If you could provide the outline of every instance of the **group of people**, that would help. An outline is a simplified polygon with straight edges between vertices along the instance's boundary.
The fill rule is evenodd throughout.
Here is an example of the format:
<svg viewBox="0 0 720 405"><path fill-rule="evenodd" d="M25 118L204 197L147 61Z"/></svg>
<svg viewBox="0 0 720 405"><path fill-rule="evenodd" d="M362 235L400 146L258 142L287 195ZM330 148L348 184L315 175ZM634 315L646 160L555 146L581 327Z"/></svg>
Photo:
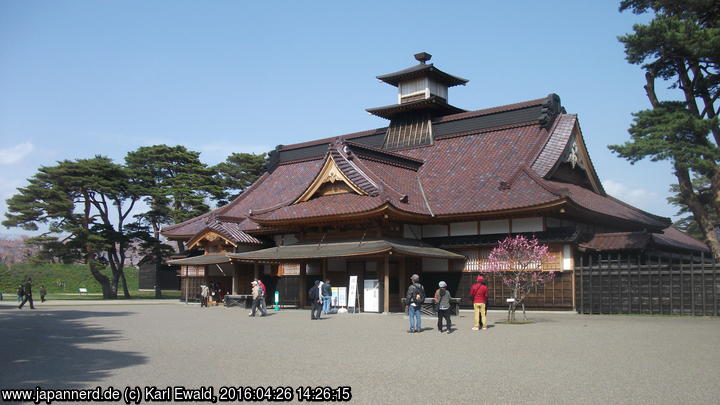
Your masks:
<svg viewBox="0 0 720 405"><path fill-rule="evenodd" d="M18 286L17 295L17 302L20 302L18 309L22 309L22 308L28 301L31 309L35 309L34 304L32 293L32 278L28 277L25 283ZM45 298L47 291L44 285L41 285L39 290L41 299L41 302L45 302Z"/></svg>
<svg viewBox="0 0 720 405"><path fill-rule="evenodd" d="M324 281L318 280L315 281L313 286L308 290L308 299L311 303L311 320L320 319L321 314L329 314L330 312L332 293L332 288L329 278Z"/></svg>
<svg viewBox="0 0 720 405"><path fill-rule="evenodd" d="M410 328L407 333L416 333L422 331L421 320L422 306L425 302L426 297L424 287L419 282L420 278L417 274L413 274L410 279L412 284L408 287L406 295L406 303L408 310ZM487 329L487 322L486 311L488 291L483 275L479 275L471 289L470 293L470 297L473 301L474 315L474 323L473 330ZM450 310L452 298L445 281L440 281L433 298L433 302L437 307L437 328L440 333L451 333L451 327ZM443 327L443 320L446 325Z"/></svg>
<svg viewBox="0 0 720 405"><path fill-rule="evenodd" d="M207 307L210 298L212 297L214 301L219 301L224 297L224 293L220 284L214 281L210 281L208 284L203 283L200 287L200 299L201 307Z"/></svg>

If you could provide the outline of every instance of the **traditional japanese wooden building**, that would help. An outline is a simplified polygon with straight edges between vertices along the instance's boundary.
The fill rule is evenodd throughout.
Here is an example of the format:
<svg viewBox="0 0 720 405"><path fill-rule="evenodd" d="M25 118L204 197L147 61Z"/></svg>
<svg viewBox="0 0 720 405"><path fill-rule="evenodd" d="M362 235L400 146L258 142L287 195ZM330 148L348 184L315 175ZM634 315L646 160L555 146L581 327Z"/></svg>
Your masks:
<svg viewBox="0 0 720 405"><path fill-rule="evenodd" d="M171 261L181 267L183 294L194 298L202 280L214 280L235 293L248 293L252 277L262 277L270 291L279 290L283 305L305 305L305 293L314 279L329 278L335 286L347 286L349 275L357 275L361 297L364 280L376 280L380 311L400 311L400 300L411 274L418 273L427 289L433 291L440 280L446 281L455 296L465 297L476 275L486 269L488 253L502 239L513 234L533 235L550 246L552 254L544 268L560 272L554 283L536 292L528 301L534 307L574 309L575 305L575 259L587 251L651 249L672 252L689 252L707 249L702 243L670 227L670 219L648 213L607 195L596 173L586 147L577 116L566 112L557 94L514 104L468 111L449 104L449 89L469 81L446 73L429 63L430 54L417 54L418 65L377 78L397 89L397 103L366 110L389 121L386 127L291 145L281 145L271 152L266 172L248 189L229 204L201 216L163 229L166 238L185 242L188 248L200 248L204 255ZM507 293L498 280L490 278L490 296L502 304Z"/></svg>

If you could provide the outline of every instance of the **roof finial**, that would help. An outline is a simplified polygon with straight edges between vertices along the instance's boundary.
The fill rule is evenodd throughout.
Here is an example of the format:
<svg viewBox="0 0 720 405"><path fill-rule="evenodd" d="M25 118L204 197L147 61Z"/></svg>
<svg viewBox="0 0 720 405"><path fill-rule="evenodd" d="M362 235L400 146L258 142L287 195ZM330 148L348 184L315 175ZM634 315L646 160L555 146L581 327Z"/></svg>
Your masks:
<svg viewBox="0 0 720 405"><path fill-rule="evenodd" d="M431 59L432 55L428 53L424 52L421 52L414 55L415 59L419 61L422 64L424 64Z"/></svg>

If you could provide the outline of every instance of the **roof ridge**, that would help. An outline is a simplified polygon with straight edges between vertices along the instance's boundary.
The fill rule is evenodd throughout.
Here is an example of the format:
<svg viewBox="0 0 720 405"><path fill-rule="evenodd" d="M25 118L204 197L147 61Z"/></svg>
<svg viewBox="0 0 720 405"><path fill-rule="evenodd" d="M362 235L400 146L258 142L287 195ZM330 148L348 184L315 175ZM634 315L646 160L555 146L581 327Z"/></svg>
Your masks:
<svg viewBox="0 0 720 405"><path fill-rule="evenodd" d="M438 118L436 122L446 122L475 117L479 116L495 114L496 113L516 110L543 104L547 99L547 95L546 97L498 106L476 110L472 110L454 114L446 115Z"/></svg>
<svg viewBox="0 0 720 405"><path fill-rule="evenodd" d="M421 159L408 156L384 149L358 143L346 140L343 140L343 142L351 147L355 147L357 148L364 149L390 156L396 157L400 159L409 161L417 163L421 165L425 163L425 161Z"/></svg>
<svg viewBox="0 0 720 405"><path fill-rule="evenodd" d="M530 167L534 167L537 161L545 150L560 122L564 116L574 115L577 120L577 116L573 114L561 114L563 113L557 115L551 127L547 131L547 135L543 141L538 143L537 149L535 153L533 153L532 160L529 164Z"/></svg>
<svg viewBox="0 0 720 405"><path fill-rule="evenodd" d="M338 138L345 139L352 139L369 135L378 134L385 131L388 127L381 127L374 129L350 133L339 135L298 143L287 145L279 145L279 150L283 151L303 148L305 147L314 146L325 143L332 143L332 141Z"/></svg>

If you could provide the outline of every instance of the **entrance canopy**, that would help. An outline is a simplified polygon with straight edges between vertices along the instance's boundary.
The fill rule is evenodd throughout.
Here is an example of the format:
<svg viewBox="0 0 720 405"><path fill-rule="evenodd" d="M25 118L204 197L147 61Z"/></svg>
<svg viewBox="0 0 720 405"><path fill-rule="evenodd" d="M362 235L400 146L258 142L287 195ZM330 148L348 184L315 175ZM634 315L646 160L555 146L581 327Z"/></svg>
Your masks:
<svg viewBox="0 0 720 405"><path fill-rule="evenodd" d="M167 262L167 264L188 266L205 265L228 263L231 261L228 257L228 255L223 253L219 253L215 254L210 254L191 257L181 259L171 260Z"/></svg>
<svg viewBox="0 0 720 405"><path fill-rule="evenodd" d="M243 261L258 261L271 262L294 261L324 258L368 256L387 254L395 254L409 256L444 259L465 260L465 256L445 250L433 247L415 240L403 239L375 239L373 240L359 240L297 244L270 248L242 253L226 254L234 260Z"/></svg>

